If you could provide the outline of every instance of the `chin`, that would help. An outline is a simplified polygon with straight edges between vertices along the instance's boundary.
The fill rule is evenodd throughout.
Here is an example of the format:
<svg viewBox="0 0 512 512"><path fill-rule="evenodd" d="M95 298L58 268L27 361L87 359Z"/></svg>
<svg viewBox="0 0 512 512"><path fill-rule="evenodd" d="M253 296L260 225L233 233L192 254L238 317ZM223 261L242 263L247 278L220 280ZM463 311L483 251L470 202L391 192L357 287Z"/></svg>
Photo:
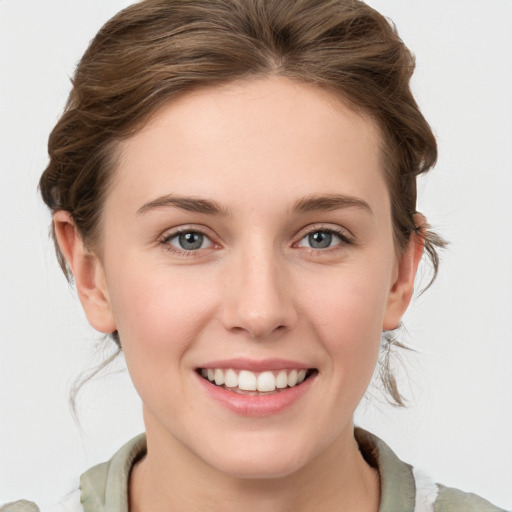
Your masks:
<svg viewBox="0 0 512 512"><path fill-rule="evenodd" d="M266 440L255 441L245 444L232 445L224 449L220 448L214 453L209 453L207 458L203 458L210 466L224 474L235 478L246 479L275 479L289 476L299 471L306 466L312 457L304 448L285 439L278 442L270 442Z"/></svg>
<svg viewBox="0 0 512 512"><path fill-rule="evenodd" d="M226 461L222 464L217 464L216 469L229 476L240 479L246 479L257 480L285 478L301 470L305 465L304 461L286 459L282 460L279 456L273 460L259 458L258 460L252 459L241 459Z"/></svg>

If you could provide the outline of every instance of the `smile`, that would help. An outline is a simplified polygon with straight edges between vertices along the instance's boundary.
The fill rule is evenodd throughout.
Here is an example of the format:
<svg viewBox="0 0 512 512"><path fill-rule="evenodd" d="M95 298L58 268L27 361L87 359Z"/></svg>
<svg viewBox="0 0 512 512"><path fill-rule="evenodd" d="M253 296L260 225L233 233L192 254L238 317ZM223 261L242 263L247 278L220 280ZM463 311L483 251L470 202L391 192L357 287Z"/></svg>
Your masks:
<svg viewBox="0 0 512 512"><path fill-rule="evenodd" d="M251 395L272 394L280 392L286 389L298 386L311 376L317 370L311 369L283 369L276 371L269 370L260 372L255 372L248 370L241 370L217 368L202 368L197 371L204 379L219 387L235 393L246 395Z"/></svg>

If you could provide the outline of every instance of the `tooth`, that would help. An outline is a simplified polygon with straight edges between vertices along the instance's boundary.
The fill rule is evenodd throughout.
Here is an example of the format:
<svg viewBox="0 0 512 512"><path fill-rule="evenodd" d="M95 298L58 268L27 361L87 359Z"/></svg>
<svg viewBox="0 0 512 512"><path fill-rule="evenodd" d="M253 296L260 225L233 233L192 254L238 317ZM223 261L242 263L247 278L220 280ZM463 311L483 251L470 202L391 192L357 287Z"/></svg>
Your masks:
<svg viewBox="0 0 512 512"><path fill-rule="evenodd" d="M200 372L202 376L202 377L207 378L208 374L207 370L204 368L202 368Z"/></svg>
<svg viewBox="0 0 512 512"><path fill-rule="evenodd" d="M251 391L255 391L257 388L257 382L256 375L252 372L246 370L242 370L239 374L238 379L238 387L242 390Z"/></svg>
<svg viewBox="0 0 512 512"><path fill-rule="evenodd" d="M297 378L297 383L300 383L304 381L306 375L306 371L305 369L301 369L298 373Z"/></svg>
<svg viewBox="0 0 512 512"><path fill-rule="evenodd" d="M225 374L225 378L224 382L227 387L233 388L238 387L238 377L236 373L233 369L228 369Z"/></svg>
<svg viewBox="0 0 512 512"><path fill-rule="evenodd" d="M275 391L276 384L275 377L271 371L267 371L258 375L257 380L257 390L261 392Z"/></svg>
<svg viewBox="0 0 512 512"><path fill-rule="evenodd" d="M298 374L297 370L292 370L288 376L287 382L288 386L292 387L296 385L297 383L297 378Z"/></svg>
<svg viewBox="0 0 512 512"><path fill-rule="evenodd" d="M214 369L209 369L211 368L207 369L207 376L210 381L214 381L215 376Z"/></svg>
<svg viewBox="0 0 512 512"><path fill-rule="evenodd" d="M287 374L285 370L281 370L278 374L275 379L275 382L276 388L282 389L287 387L288 383L288 381Z"/></svg>
<svg viewBox="0 0 512 512"><path fill-rule="evenodd" d="M223 384L224 384L225 380L223 371L220 369L215 369L214 373L215 383L215 384L219 386Z"/></svg>

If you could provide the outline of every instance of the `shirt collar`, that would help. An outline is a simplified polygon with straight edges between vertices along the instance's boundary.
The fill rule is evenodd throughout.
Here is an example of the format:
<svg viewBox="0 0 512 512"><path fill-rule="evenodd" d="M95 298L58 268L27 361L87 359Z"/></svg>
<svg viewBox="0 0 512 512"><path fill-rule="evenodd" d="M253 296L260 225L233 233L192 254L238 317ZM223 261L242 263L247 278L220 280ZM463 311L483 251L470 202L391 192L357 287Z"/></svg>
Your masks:
<svg viewBox="0 0 512 512"><path fill-rule="evenodd" d="M81 500L85 512L128 512L128 486L131 469L136 462L146 454L146 435L141 434L124 445L113 457L110 461L93 467L81 476ZM355 436L362 454L367 462L378 470L380 476L381 496L379 512L410 512L414 510L415 496L415 484L411 466L399 460L392 450L379 438L360 428L355 428Z"/></svg>

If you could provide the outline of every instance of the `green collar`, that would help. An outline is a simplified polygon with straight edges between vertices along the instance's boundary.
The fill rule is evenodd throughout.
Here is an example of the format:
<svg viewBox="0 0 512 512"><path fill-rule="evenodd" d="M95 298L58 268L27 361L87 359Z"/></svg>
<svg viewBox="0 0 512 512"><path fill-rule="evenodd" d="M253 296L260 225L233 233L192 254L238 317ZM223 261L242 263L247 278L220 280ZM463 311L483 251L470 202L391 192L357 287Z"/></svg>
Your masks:
<svg viewBox="0 0 512 512"><path fill-rule="evenodd" d="M126 444L113 456L111 460L93 467L83 474L80 479L81 501L85 512L128 512L128 485L130 473L133 465L146 454L146 434L141 434Z"/></svg>
<svg viewBox="0 0 512 512"><path fill-rule="evenodd" d="M380 439L372 434L360 428L355 428L355 436L362 454L367 462L378 470L380 476L381 492L381 500L379 512L410 512L414 510L415 506L415 497L416 491L414 478L411 466L401 461L390 448L389 446Z"/></svg>
<svg viewBox="0 0 512 512"><path fill-rule="evenodd" d="M146 452L146 440L145 435L141 434L124 445L113 457L110 461L98 465L85 472L81 477L81 499L85 512L128 512L128 485L130 473L133 466ZM367 462L379 471L381 482L381 501L379 512L410 512L414 510L415 498L415 486L412 468L400 460L386 444L375 436L361 429L356 428L355 435L361 451Z"/></svg>

